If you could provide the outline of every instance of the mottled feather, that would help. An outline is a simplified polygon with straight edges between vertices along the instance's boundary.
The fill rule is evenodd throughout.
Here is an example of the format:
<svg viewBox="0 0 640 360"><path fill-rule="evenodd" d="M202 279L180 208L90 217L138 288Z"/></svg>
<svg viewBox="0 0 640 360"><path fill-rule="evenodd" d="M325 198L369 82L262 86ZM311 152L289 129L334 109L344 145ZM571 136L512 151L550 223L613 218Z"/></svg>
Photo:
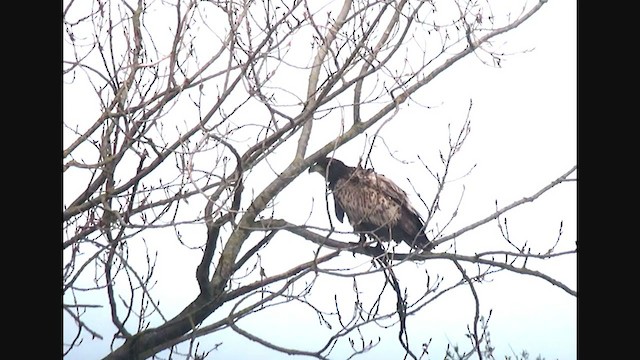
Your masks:
<svg viewBox="0 0 640 360"><path fill-rule="evenodd" d="M337 159L325 158L317 162L310 170L321 173L326 179L333 194L336 216L342 223L345 212L353 229L359 232L366 232L374 235L380 239L386 241L393 239L397 242L404 241L413 247L430 250L432 246L425 233L424 222L417 211L412 207L406 193L392 181L383 175L377 173L370 169L356 168L347 166Z"/></svg>

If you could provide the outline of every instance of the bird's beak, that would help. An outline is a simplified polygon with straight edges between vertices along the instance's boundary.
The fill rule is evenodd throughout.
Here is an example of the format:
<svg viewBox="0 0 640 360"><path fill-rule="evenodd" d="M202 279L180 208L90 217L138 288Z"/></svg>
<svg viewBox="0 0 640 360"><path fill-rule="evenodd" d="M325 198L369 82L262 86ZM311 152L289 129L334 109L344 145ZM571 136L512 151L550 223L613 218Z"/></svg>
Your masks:
<svg viewBox="0 0 640 360"><path fill-rule="evenodd" d="M316 172L321 174L324 175L324 171L320 165L316 163L317 164L314 164L310 167L308 172L311 173Z"/></svg>

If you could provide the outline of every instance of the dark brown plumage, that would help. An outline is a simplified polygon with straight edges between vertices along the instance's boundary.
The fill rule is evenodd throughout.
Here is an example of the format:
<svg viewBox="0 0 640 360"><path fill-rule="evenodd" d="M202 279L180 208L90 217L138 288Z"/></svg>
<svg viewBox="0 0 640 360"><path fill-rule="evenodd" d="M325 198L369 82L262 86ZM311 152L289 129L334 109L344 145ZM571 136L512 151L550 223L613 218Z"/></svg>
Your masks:
<svg viewBox="0 0 640 360"><path fill-rule="evenodd" d="M325 158L320 160L310 168L308 172L317 172L324 176L334 197L335 214L342 223L345 212L355 231L366 233L385 241L393 240L397 242L404 241L412 247L418 249L432 250L433 246L425 234L424 222L418 213L411 205L405 192L389 179L368 169L349 167L339 160L332 158Z"/></svg>

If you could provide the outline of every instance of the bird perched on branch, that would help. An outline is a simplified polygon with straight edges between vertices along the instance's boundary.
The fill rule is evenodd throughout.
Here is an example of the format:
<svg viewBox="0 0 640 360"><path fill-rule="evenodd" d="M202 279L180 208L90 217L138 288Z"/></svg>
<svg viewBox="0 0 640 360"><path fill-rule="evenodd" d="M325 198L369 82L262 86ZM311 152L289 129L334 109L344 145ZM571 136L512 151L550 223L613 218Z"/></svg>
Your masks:
<svg viewBox="0 0 640 360"><path fill-rule="evenodd" d="M309 172L317 172L324 176L334 197L335 215L342 223L345 212L354 230L361 233L361 240L366 233L371 237L386 241L393 239L397 242L404 241L413 248L418 249L430 250L434 247L426 235L424 222L418 213L411 205L405 192L389 179L373 170L347 166L342 161L332 158L323 158L309 168Z"/></svg>

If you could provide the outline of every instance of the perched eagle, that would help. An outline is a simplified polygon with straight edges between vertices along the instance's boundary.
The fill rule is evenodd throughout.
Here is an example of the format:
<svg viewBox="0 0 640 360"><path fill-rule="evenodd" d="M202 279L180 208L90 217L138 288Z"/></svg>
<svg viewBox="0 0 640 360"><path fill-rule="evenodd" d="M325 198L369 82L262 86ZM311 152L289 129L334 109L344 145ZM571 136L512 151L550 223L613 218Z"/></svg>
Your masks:
<svg viewBox="0 0 640 360"><path fill-rule="evenodd" d="M383 241L395 240L397 242L404 241L412 247L418 249L432 250L433 246L425 234L424 221L410 203L406 193L388 178L369 169L349 167L339 160L332 158L325 158L320 160L310 168L309 172L317 172L324 176L334 197L335 213L339 221L343 222L344 213L348 216L350 223L356 232L373 234Z"/></svg>

